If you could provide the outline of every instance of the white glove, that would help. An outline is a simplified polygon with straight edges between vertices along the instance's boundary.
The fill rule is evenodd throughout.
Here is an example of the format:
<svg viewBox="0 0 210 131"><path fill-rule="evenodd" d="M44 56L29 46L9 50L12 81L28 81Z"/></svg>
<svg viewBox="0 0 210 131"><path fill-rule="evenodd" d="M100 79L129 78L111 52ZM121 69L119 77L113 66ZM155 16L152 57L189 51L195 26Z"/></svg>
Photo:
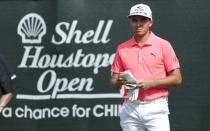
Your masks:
<svg viewBox="0 0 210 131"><path fill-rule="evenodd" d="M126 85L126 89L130 89L128 90L132 89L130 90L137 88L137 85L135 84L131 84L127 83Z"/></svg>
<svg viewBox="0 0 210 131"><path fill-rule="evenodd" d="M128 86L126 86L128 90L128 97L130 98L127 98L131 101L134 101L138 99L139 89L136 85L132 84L125 84Z"/></svg>

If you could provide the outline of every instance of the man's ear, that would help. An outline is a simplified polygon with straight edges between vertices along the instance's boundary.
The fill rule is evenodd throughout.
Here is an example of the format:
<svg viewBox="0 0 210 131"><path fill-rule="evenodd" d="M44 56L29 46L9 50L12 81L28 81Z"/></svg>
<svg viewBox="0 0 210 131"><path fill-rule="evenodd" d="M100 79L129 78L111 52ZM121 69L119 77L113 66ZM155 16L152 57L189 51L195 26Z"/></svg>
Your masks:
<svg viewBox="0 0 210 131"><path fill-rule="evenodd" d="M151 19L149 26L150 27L152 27L154 21L152 20Z"/></svg>

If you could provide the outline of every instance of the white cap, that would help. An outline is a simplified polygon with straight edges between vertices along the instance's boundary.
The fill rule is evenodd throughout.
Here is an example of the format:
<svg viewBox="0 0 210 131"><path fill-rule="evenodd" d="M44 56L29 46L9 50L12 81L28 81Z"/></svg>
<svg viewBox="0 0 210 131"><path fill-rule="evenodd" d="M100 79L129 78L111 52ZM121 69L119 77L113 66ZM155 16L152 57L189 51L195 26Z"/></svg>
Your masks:
<svg viewBox="0 0 210 131"><path fill-rule="evenodd" d="M130 10L130 15L129 13L128 17L136 15L143 16L151 19L152 21L152 12L149 6L144 4L137 4L133 6L132 6Z"/></svg>

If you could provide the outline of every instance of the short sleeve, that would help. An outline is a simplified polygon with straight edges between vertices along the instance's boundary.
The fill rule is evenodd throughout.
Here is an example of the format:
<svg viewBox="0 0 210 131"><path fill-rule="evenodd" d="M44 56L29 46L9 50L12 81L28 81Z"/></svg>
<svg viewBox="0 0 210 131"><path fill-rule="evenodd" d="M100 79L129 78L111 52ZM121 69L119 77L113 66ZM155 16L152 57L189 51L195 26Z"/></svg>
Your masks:
<svg viewBox="0 0 210 131"><path fill-rule="evenodd" d="M180 68L179 60L178 59L170 43L166 43L164 46L163 51L163 61L167 72L169 72L175 69Z"/></svg>
<svg viewBox="0 0 210 131"><path fill-rule="evenodd" d="M123 71L124 71L122 62L119 50L119 48L118 48L115 55L114 61L112 65L111 70L112 72L119 73Z"/></svg>
<svg viewBox="0 0 210 131"><path fill-rule="evenodd" d="M5 94L13 91L13 80L12 80L10 71L5 61L1 56L0 58L0 92L1 94Z"/></svg>

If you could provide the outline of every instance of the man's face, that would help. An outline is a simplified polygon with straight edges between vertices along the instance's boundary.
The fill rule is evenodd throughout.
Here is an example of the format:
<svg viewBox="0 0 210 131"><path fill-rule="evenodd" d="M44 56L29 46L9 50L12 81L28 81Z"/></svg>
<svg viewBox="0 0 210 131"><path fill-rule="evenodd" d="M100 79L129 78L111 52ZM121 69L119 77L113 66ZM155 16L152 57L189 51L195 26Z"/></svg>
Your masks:
<svg viewBox="0 0 210 131"><path fill-rule="evenodd" d="M131 26L135 35L139 36L143 36L149 31L151 26L152 26L153 22L153 21L146 17L142 16L130 16L129 19Z"/></svg>

